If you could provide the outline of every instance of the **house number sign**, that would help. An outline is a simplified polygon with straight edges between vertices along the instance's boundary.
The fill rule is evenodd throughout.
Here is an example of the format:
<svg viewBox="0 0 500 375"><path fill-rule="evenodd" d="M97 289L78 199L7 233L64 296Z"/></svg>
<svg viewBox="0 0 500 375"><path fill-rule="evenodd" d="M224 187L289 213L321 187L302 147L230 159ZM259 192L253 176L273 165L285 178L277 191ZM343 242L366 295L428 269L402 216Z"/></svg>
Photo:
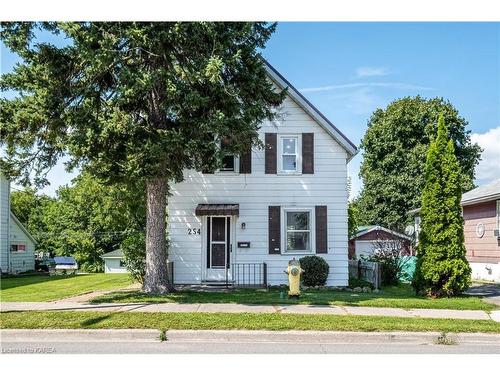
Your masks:
<svg viewBox="0 0 500 375"><path fill-rule="evenodd" d="M188 228L188 235L199 235L201 234L201 230L198 228Z"/></svg>

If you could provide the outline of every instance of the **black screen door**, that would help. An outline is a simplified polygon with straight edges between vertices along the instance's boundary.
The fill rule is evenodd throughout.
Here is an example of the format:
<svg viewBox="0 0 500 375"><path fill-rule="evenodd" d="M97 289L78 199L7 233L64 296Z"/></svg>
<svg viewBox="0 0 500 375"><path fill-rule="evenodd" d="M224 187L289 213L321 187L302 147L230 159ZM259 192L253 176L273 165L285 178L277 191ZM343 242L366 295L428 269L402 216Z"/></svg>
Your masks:
<svg viewBox="0 0 500 375"><path fill-rule="evenodd" d="M226 261L229 265L230 251L230 217L222 217L216 216L207 218L207 268L216 269L226 269Z"/></svg>

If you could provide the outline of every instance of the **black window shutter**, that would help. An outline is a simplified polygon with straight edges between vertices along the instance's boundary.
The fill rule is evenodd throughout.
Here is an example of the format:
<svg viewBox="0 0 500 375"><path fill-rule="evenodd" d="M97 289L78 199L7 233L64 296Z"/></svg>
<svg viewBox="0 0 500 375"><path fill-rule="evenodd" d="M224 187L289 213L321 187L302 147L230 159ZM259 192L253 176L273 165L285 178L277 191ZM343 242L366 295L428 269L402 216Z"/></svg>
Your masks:
<svg viewBox="0 0 500 375"><path fill-rule="evenodd" d="M266 133L265 136L265 174L277 174L277 133Z"/></svg>
<svg viewBox="0 0 500 375"><path fill-rule="evenodd" d="M251 151L251 147L249 147L247 151L240 156L240 173L249 174L251 173L252 159Z"/></svg>
<svg viewBox="0 0 500 375"><path fill-rule="evenodd" d="M269 206L269 218L268 225L269 235L268 233L269 241L269 254L281 254L281 236L280 231L281 227L280 218L280 206Z"/></svg>
<svg viewBox="0 0 500 375"><path fill-rule="evenodd" d="M327 253L328 244L327 231L327 206L315 206L315 222L316 232L315 230L316 253Z"/></svg>
<svg viewBox="0 0 500 375"><path fill-rule="evenodd" d="M314 174L314 133L302 133L302 174Z"/></svg>

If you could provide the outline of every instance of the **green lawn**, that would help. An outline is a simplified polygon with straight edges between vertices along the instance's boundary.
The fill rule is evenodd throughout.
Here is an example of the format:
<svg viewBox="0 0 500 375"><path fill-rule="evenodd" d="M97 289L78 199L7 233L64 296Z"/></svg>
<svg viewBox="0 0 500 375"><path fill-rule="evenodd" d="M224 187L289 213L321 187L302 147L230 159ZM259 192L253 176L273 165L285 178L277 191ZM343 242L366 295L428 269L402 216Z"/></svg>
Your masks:
<svg viewBox="0 0 500 375"><path fill-rule="evenodd" d="M0 300L3 302L31 302L52 301L97 290L111 290L124 287L132 283L128 274L106 274L102 273L96 274L57 276L48 276L44 275L30 276L8 277L0 279Z"/></svg>
<svg viewBox="0 0 500 375"><path fill-rule="evenodd" d="M500 333L500 324L490 320L461 320L381 317L367 316L347 316L315 315L235 313L153 313L127 312L117 313L95 312L31 312L6 312L0 314L0 328L41 329L57 328L61 329L148 328L167 330L172 329L242 329L255 330L259 329L272 330L324 330L347 331L416 331L459 332L481 332Z"/></svg>
<svg viewBox="0 0 500 375"><path fill-rule="evenodd" d="M453 309L462 310L482 310L489 311L498 307L485 302L478 297L466 296L451 298L432 299L416 296L409 285L384 288L379 294L369 293L359 293L324 290L310 290L302 292L300 299L288 299L285 292L285 299L280 298L280 289L260 290L242 289L225 292L205 292L183 291L163 296L159 295L148 295L138 292L118 292L98 297L91 302L97 303L120 302L180 303L231 303L254 304L293 304L344 305L381 307L418 308Z"/></svg>

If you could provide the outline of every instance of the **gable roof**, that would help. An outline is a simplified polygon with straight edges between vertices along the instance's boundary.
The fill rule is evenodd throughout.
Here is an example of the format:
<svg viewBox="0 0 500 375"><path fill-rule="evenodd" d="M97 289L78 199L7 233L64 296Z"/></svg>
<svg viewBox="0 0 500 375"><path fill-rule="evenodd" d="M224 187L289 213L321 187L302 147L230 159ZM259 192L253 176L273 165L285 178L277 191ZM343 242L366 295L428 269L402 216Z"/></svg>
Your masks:
<svg viewBox="0 0 500 375"><path fill-rule="evenodd" d="M38 244L36 240L35 240L24 226L19 220L13 213L11 210L10 215L11 219L15 222L17 226L21 229L30 240L36 245Z"/></svg>
<svg viewBox="0 0 500 375"><path fill-rule="evenodd" d="M498 199L500 199L500 179L499 179L485 185L480 186L465 193L462 196L461 205L467 205Z"/></svg>
<svg viewBox="0 0 500 375"><path fill-rule="evenodd" d="M407 240L411 241L411 238L403 234L399 233L378 225L371 225L369 226L359 226L357 232L349 239L354 239L362 236L370 232L375 231L382 231L387 233L401 238Z"/></svg>
<svg viewBox="0 0 500 375"><path fill-rule="evenodd" d="M266 60L262 58L263 61L268 74L275 83L283 89L288 88L288 93L292 99L322 127L333 138L345 149L348 155L348 161L357 154L358 151L356 146L332 123L307 99L286 79Z"/></svg>
<svg viewBox="0 0 500 375"><path fill-rule="evenodd" d="M480 186L467 192L462 195L461 205L464 206L500 199L500 179L498 179L488 184ZM407 212L410 214L416 214L420 212L421 208L416 208Z"/></svg>
<svg viewBox="0 0 500 375"><path fill-rule="evenodd" d="M123 258L123 252L119 249L115 250L104 254L100 257L104 259L109 258Z"/></svg>

